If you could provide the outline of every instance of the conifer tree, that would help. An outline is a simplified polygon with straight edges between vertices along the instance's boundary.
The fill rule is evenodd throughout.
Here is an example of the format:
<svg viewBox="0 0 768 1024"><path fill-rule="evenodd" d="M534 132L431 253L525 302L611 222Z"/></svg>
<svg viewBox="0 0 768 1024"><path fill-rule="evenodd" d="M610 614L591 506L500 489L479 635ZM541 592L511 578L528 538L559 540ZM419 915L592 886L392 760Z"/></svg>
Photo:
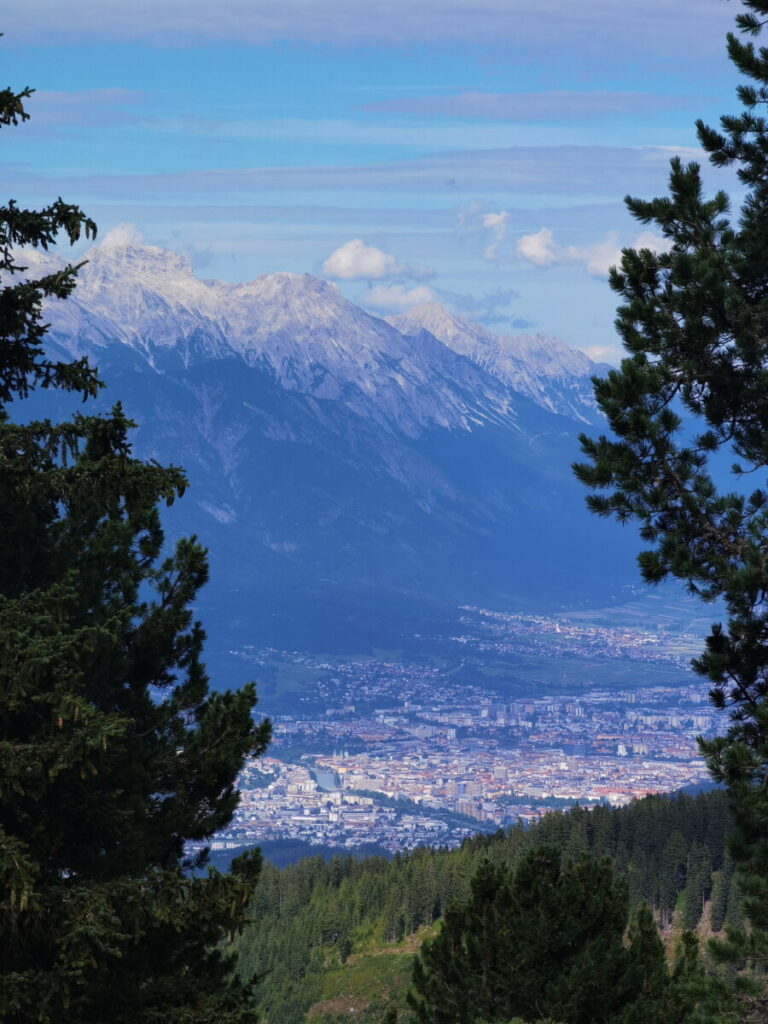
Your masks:
<svg viewBox="0 0 768 1024"><path fill-rule="evenodd" d="M524 855L513 875L505 868L486 861L473 880L470 900L446 910L442 927L434 939L425 942L414 964L413 993L408 1000L421 1024L473 1024L478 1020L502 1023L518 1016L529 1022L546 1016L573 1024L673 1024L684 1019L686 1002L674 989L664 964L663 948L649 909L640 910L628 949L623 941L628 912L626 887L614 876L610 861L585 858L564 864L555 848L537 846Z"/></svg>
<svg viewBox="0 0 768 1024"><path fill-rule="evenodd" d="M231 875L192 876L184 847L187 840L205 840L229 821L238 800L233 781L245 758L263 751L270 728L253 720L254 687L212 695L200 658L204 636L189 607L207 577L205 551L194 538L182 541L165 556L158 504L173 502L185 488L183 471L137 461L130 452L130 424L119 406L106 416L77 415L68 422L13 423L14 403L36 388L60 388L91 398L101 385L87 361L53 361L46 356L42 300L64 300L75 285L77 266L36 278L24 277L24 248L48 249L58 239L95 235L95 226L78 208L58 200L43 210L23 210L13 200L0 209L0 1020L9 1024L182 1024L241 1024L254 1018L249 984L234 977L221 940L244 923L258 857L243 857ZM31 91L0 90L0 127L15 126L27 119L24 104Z"/></svg>
<svg viewBox="0 0 768 1024"><path fill-rule="evenodd" d="M765 487L768 456L768 233L768 50L755 44L768 22L768 0L744 0L734 33L727 34L727 52L743 79L737 91L741 112L722 117L718 130L697 121L698 140L715 168L733 167L746 194L735 210L725 191L706 196L699 164L672 160L668 195L648 201L627 197L628 210L642 223L654 225L666 240L666 252L624 249L620 267L611 271L610 284L621 297L616 324L628 353L620 368L594 384L596 395L613 435L581 440L587 461L574 467L578 476L595 492L587 500L595 513L637 523L648 549L639 558L642 578L652 585L672 576L706 600L721 599L727 611L727 622L714 624L694 670L711 682L710 697L716 707L729 712L724 736L700 744L714 778L728 785L736 825L732 848L751 928L733 932L725 954L764 964L768 956L768 657L768 494Z"/></svg>

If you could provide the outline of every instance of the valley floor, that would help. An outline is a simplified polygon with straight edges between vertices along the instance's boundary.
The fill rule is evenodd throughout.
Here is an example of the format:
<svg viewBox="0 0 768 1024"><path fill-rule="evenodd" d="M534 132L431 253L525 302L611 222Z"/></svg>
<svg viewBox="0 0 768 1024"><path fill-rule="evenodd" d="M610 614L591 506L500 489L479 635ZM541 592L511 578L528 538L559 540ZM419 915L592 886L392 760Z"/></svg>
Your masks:
<svg viewBox="0 0 768 1024"><path fill-rule="evenodd" d="M393 852L421 845L457 846L470 833L536 820L552 808L603 803L617 807L650 793L671 791L705 782L708 773L697 749L696 736L713 736L721 726L720 715L708 705L705 685L687 669L688 659L702 644L696 635L531 616L512 616L470 609L466 635L442 639L431 659L400 660L390 654L368 659L335 659L294 652L249 651L249 660L264 667L279 664L282 681L301 679L301 691L274 696L274 739L269 756L247 766L239 780L242 802L230 827L214 839L214 849L224 850L276 839L296 839L322 846L356 847L373 844Z"/></svg>

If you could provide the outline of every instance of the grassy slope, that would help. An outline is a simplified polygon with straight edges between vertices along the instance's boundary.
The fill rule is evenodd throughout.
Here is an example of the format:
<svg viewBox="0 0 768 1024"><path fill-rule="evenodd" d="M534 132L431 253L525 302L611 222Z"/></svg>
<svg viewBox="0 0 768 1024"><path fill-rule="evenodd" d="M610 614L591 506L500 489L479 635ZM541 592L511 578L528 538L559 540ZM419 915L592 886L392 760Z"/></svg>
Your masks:
<svg viewBox="0 0 768 1024"><path fill-rule="evenodd" d="M305 1017L314 1024L340 1024L341 1020L361 1024L377 1024L382 1020L385 1008L391 1004L398 1008L398 1020L407 1020L408 1014L405 998L410 984L413 958L424 939L434 934L437 926L423 927L400 942L383 944L372 940L363 943L360 951L350 955L345 963L331 967L324 976L321 998L309 1008Z"/></svg>

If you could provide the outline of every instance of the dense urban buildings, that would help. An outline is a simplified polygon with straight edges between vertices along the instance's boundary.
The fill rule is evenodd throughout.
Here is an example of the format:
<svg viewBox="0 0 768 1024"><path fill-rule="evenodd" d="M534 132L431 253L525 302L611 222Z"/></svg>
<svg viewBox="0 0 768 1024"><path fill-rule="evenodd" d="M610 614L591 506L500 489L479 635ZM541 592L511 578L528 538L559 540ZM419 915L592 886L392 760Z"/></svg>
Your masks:
<svg viewBox="0 0 768 1024"><path fill-rule="evenodd" d="M567 658L583 661L583 685L570 691L536 692L525 681L502 679L494 690L484 678L470 684L464 660L461 681L457 681L455 664L370 658L325 660L297 652L248 651L248 660L264 666L280 659L318 677L289 710L273 715L274 739L269 756L248 766L239 780L243 799L234 821L213 845L222 850L282 837L351 848L373 843L392 852L422 844L456 845L468 833L529 821L554 808L601 803L621 805L652 792L670 791L702 782L708 776L695 739L716 732L720 718L707 701L706 686L688 670L688 661L701 642L695 635L581 624L565 619L504 615L475 609L466 634L447 638L452 646L483 662L500 656L519 661L521 672L532 656L550 665L553 678ZM628 665L633 685L619 691L589 684L595 662L603 661L625 680ZM652 665L655 685L641 685ZM667 674L668 685L657 684Z"/></svg>

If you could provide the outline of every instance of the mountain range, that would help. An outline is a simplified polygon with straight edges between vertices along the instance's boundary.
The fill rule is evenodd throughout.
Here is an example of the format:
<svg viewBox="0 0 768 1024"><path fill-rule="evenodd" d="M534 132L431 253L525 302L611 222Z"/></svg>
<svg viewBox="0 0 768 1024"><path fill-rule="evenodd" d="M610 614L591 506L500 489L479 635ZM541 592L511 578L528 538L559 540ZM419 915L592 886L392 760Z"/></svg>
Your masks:
<svg viewBox="0 0 768 1024"><path fill-rule="evenodd" d="M138 424L135 443L138 455L185 466L192 487L167 518L169 535L196 531L209 545L213 580L201 600L207 626L235 646L249 643L350 651L395 644L403 635L444 628L463 602L506 609L548 609L610 598L633 573L630 537L590 518L569 467L578 454L578 432L600 430L590 377L605 370L557 339L539 335L502 336L461 319L434 303L384 321L346 300L334 285L311 276L276 273L242 284L199 280L184 257L150 246L94 247L72 296L45 307L52 353L90 357L107 383L101 406L120 399ZM54 256L24 253L30 277L49 267Z"/></svg>

